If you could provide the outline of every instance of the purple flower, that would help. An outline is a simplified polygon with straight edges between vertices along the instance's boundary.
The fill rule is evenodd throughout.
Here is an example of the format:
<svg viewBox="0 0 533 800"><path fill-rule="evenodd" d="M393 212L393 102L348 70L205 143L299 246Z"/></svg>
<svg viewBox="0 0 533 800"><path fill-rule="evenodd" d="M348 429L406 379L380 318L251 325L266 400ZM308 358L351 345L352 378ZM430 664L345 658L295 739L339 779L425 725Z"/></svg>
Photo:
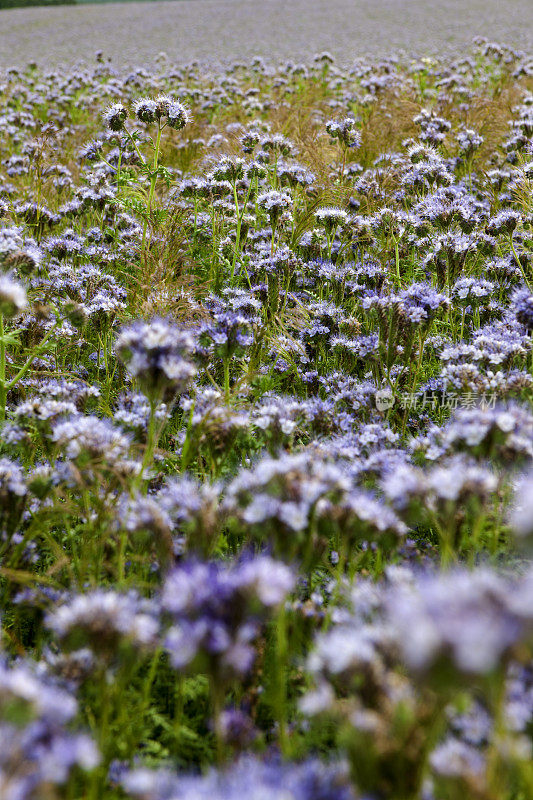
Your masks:
<svg viewBox="0 0 533 800"><path fill-rule="evenodd" d="M160 400L165 393L183 394L187 390L197 370L190 359L196 345L190 332L177 327L174 323L163 319L155 319L148 323L138 321L123 329L117 338L115 347L118 355L123 360L130 375L138 380L140 387L149 398Z"/></svg>

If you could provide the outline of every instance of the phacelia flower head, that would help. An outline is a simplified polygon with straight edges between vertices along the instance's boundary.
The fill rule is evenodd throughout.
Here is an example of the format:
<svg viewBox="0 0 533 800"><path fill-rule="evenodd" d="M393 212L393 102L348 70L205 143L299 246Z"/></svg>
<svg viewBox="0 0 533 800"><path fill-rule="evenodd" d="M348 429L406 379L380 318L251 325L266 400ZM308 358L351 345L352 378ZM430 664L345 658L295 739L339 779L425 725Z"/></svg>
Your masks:
<svg viewBox="0 0 533 800"><path fill-rule="evenodd" d="M103 118L109 129L114 132L120 132L124 127L125 122L128 116L128 109L121 103L113 103L104 111Z"/></svg>
<svg viewBox="0 0 533 800"><path fill-rule="evenodd" d="M138 120L147 124L150 124L154 122L156 118L157 106L157 102L150 98L141 98L136 100L133 107L134 112Z"/></svg>
<svg viewBox="0 0 533 800"><path fill-rule="evenodd" d="M358 147L361 143L361 135L356 126L356 121L352 118L348 117L340 120L331 120L326 123L326 131L332 139L337 139L346 147Z"/></svg>
<svg viewBox="0 0 533 800"><path fill-rule="evenodd" d="M167 114L167 122L170 127L179 130L185 127L192 119L190 111L184 104L178 101L173 101L168 105Z"/></svg>
<svg viewBox="0 0 533 800"><path fill-rule="evenodd" d="M529 332L533 332L533 294L527 288L523 288L516 291L511 298L511 302L514 307L517 321L526 328Z"/></svg>
<svg viewBox="0 0 533 800"><path fill-rule="evenodd" d="M121 644L127 643L136 648L147 648L155 644L158 628L158 622L149 604L133 592L121 594L112 590L97 589L87 594L76 595L67 602L55 608L46 618L46 624L68 650L75 650L89 645L95 653L104 653L113 656Z"/></svg>
<svg viewBox="0 0 533 800"><path fill-rule="evenodd" d="M191 360L191 354L194 348L194 339L189 332L180 328L171 321L163 319L155 319L150 322L137 321L122 329L116 341L116 350L131 376L135 378L148 398L160 399L167 391L177 395L184 393L197 371Z"/></svg>

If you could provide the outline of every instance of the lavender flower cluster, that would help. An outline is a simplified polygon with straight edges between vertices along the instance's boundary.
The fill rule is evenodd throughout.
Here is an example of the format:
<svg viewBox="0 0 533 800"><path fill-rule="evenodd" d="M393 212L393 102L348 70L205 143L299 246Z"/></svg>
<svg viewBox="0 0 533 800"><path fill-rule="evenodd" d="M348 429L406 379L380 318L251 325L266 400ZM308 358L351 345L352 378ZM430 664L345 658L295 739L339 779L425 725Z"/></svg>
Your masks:
<svg viewBox="0 0 533 800"><path fill-rule="evenodd" d="M309 63L172 64L161 55L156 66L122 75L102 60L70 71L9 70L0 77L0 796L9 800L162 800L251 797L264 800L528 800L533 784L533 62L530 55L481 39L462 58L358 60L343 69L325 52Z"/></svg>

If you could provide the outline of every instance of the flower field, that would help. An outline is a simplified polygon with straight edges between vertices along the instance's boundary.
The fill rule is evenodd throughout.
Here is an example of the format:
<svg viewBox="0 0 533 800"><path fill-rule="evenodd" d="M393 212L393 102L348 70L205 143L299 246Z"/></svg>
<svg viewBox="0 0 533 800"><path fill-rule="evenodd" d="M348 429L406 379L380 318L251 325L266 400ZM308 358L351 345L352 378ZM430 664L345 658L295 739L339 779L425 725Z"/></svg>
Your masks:
<svg viewBox="0 0 533 800"><path fill-rule="evenodd" d="M186 64L196 59L203 63L251 59L259 55L274 63L286 59L308 62L314 53L329 49L340 64L351 64L355 56L370 54L376 57L388 56L399 49L416 54L426 55L454 49L463 52L468 48L474 35L483 35L529 51L533 46L533 7L530 0L289 0L159 0L110 2L101 0L77 0L76 5L2 9L2 2L18 2L14 0L0 0L1 19L0 42L0 68L21 67L34 60L46 69L72 66L102 50L120 70L142 65L151 71L155 55L163 50L172 59Z"/></svg>
<svg viewBox="0 0 533 800"><path fill-rule="evenodd" d="M533 788L533 60L519 51L481 39L458 58L360 60L341 68L329 53L275 67L258 58L214 68L159 59L157 69L116 74L101 55L90 67L47 71L11 68L0 79L0 800L258 800L531 800Z"/></svg>

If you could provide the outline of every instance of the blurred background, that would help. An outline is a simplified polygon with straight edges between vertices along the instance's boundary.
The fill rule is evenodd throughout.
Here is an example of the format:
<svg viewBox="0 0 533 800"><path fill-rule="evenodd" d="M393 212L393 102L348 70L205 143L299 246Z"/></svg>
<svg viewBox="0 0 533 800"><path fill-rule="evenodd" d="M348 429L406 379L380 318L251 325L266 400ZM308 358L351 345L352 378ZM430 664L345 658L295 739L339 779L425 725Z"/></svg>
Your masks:
<svg viewBox="0 0 533 800"><path fill-rule="evenodd" d="M118 3L99 0L60 4L55 0L0 0L0 67L21 66L33 60L40 65L71 65L81 60L92 60L97 49L118 68L150 63L159 52L164 51L172 61L225 61L260 56L272 61L287 59L307 61L317 52L328 49L344 65L360 55L403 51L417 56L464 48L476 35L527 50L533 37L533 0L152 0ZM48 5L28 6L34 2Z"/></svg>

